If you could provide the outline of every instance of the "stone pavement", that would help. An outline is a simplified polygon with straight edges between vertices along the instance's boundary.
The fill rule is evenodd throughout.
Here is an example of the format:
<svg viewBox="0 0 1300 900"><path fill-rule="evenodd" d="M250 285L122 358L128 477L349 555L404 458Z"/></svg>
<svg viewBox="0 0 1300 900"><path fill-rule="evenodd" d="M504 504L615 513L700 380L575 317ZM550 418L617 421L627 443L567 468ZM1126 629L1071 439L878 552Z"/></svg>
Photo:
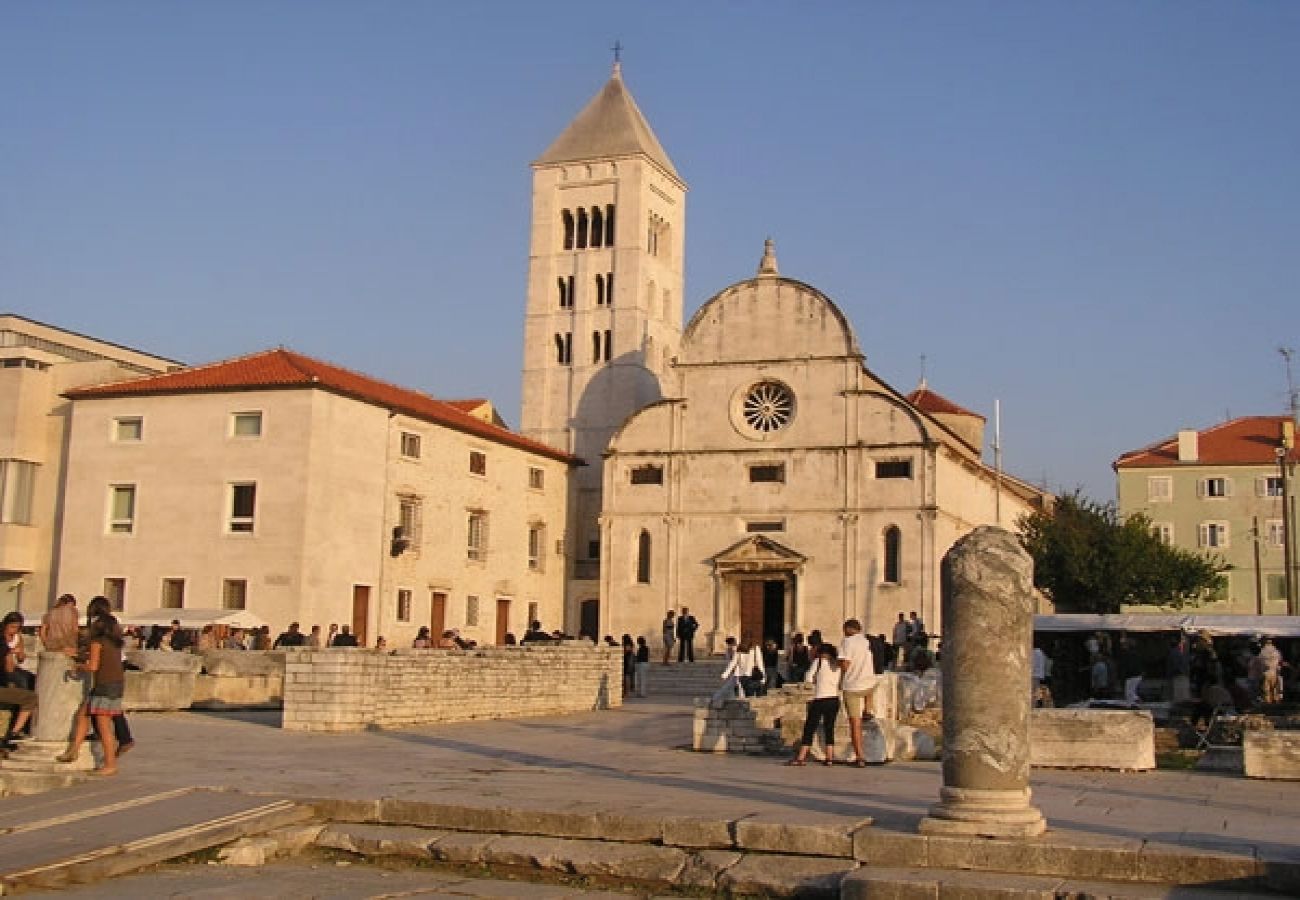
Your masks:
<svg viewBox="0 0 1300 900"><path fill-rule="evenodd" d="M698 754L683 750L691 736L691 709L687 704L631 700L620 710L538 719L452 724L399 731L346 734L289 733L276 728L277 713L179 713L132 716L138 746L123 762L121 775L38 796L0 800L0 822L43 818L52 804L80 803L90 808L181 788L212 788L271 798L372 801L389 798L467 806L570 813L625 813L639 817L732 819L848 826L872 817L875 833L915 835L918 822L938 796L941 779L937 762L904 762L866 769L812 765L792 770L773 758ZM1113 773L1033 771L1034 800L1049 821L1048 840L1087 845L1168 847L1240 854L1277 861L1300 862L1300 785L1194 772ZM149 815L146 807L126 807L112 816L114 829ZM107 841L107 824L91 820L80 828Z"/></svg>

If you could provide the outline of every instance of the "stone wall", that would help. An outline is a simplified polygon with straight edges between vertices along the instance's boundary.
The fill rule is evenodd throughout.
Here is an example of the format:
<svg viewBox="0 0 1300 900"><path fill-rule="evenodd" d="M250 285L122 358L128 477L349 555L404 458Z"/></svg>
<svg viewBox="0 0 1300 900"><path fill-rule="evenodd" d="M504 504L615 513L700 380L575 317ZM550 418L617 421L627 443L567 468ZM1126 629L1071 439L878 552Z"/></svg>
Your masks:
<svg viewBox="0 0 1300 900"><path fill-rule="evenodd" d="M283 725L286 730L340 732L376 727L391 728L456 721L525 717L588 711L622 705L620 648L593 647L588 641L571 641L557 645L492 648L477 650L401 650L391 655L352 649L294 650L287 653Z"/></svg>

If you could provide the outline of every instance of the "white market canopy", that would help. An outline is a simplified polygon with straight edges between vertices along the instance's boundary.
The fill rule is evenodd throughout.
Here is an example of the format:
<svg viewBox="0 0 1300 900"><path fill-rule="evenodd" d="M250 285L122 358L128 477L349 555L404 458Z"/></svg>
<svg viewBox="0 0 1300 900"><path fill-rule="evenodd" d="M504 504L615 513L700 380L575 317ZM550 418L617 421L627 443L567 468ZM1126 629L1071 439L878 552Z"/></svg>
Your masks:
<svg viewBox="0 0 1300 900"><path fill-rule="evenodd" d="M189 629L197 629L209 624L241 628L251 628L260 627L266 624L263 620L245 610L213 609L192 609L158 608L153 610L125 615L120 618L121 624L133 626L168 625L174 620L179 621L182 628Z"/></svg>
<svg viewBox="0 0 1300 900"><path fill-rule="evenodd" d="M1209 632L1211 636L1237 636L1300 637L1300 616L1210 615L1180 614L1131 614L1070 614L1038 615L1034 616L1034 630L1038 632L1074 632L1097 631L1156 632L1181 631L1187 633Z"/></svg>

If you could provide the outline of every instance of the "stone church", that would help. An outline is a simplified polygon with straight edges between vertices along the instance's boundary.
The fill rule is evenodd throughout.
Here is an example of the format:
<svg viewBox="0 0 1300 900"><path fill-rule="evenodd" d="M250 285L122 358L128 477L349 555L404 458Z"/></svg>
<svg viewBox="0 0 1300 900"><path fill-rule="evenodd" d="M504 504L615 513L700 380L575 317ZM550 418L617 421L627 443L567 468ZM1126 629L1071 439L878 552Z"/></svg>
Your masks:
<svg viewBox="0 0 1300 900"><path fill-rule="evenodd" d="M683 328L685 183L626 88L617 64L608 82L533 165L533 208L524 354L521 432L585 461L573 477L565 553L567 568L566 626L589 634L646 635L655 646L665 611L688 606L701 622L702 649L720 650L726 635L785 640L793 633L818 628L834 636L844 618L858 617L871 632L888 632L898 613L916 610L935 632L939 626L938 564L953 542L981 523L1008 525L1046 501L1046 494L983 463L983 419L922 386L906 396L869 371L851 326L834 302L812 286L780 275L772 242L768 241L756 273L710 298Z"/></svg>

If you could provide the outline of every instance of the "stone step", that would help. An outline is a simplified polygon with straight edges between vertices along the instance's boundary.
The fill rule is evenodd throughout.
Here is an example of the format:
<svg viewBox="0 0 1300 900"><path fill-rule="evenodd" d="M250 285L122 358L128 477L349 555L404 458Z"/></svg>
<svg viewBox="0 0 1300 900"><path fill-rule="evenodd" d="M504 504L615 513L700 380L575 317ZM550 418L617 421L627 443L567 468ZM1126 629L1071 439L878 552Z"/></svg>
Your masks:
<svg viewBox="0 0 1300 900"><path fill-rule="evenodd" d="M865 900L877 898L959 898L963 900L1056 900L1060 898L1112 898L1116 900L1162 900L1166 898L1181 900L1277 899L1278 893L1244 890L1240 886L1196 887L1174 884L1144 884L1119 881L1019 875L970 871L862 866L847 874L841 884L839 900Z"/></svg>

